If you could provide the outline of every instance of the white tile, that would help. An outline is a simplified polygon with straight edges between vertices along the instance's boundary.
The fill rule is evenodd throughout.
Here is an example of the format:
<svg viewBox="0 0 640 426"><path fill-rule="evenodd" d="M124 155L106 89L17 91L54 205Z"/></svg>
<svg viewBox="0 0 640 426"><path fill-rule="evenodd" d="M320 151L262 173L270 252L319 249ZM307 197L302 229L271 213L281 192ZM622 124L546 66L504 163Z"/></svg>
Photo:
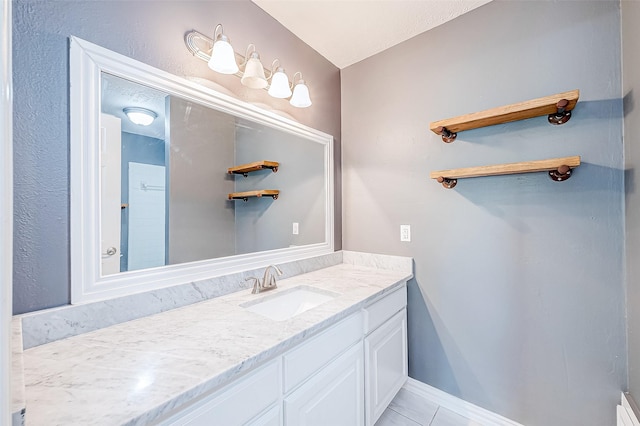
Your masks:
<svg viewBox="0 0 640 426"><path fill-rule="evenodd" d="M380 418L375 424L375 426L421 426L420 424L388 408L387 408Z"/></svg>
<svg viewBox="0 0 640 426"><path fill-rule="evenodd" d="M430 426L483 426L483 425L456 413L441 407L440 407L437 412Z"/></svg>
<svg viewBox="0 0 640 426"><path fill-rule="evenodd" d="M423 425L429 425L438 410L438 405L432 402L427 400L423 397L416 394L405 389L401 389L389 406L393 410Z"/></svg>

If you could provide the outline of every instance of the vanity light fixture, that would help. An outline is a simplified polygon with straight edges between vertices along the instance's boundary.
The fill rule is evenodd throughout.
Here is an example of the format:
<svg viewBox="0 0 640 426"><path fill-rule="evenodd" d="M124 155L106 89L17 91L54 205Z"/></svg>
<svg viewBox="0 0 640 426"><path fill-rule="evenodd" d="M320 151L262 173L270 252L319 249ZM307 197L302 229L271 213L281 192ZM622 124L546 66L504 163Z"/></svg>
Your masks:
<svg viewBox="0 0 640 426"><path fill-rule="evenodd" d="M268 82L264 72L264 68L260 60L260 55L256 52L254 44L250 44L247 48L246 60L245 61L243 75L241 79L242 84L248 87L258 89L263 89L268 86ZM250 54L250 51L253 47L253 50Z"/></svg>
<svg viewBox="0 0 640 426"><path fill-rule="evenodd" d="M224 74L234 74L238 72L239 68L235 59L235 53L227 36L223 32L223 28L221 24L218 24L214 30L214 39L211 56L208 62L208 67L217 72Z"/></svg>
<svg viewBox="0 0 640 426"><path fill-rule="evenodd" d="M293 83L293 95L291 96L290 103L292 106L300 108L305 108L313 105L309 96L309 91L306 85L301 72L297 72L294 75L292 85ZM295 80L297 75L301 76L296 84Z"/></svg>
<svg viewBox="0 0 640 426"><path fill-rule="evenodd" d="M279 60L275 59L272 65L272 69L271 84L268 90L269 95L275 98L287 98L293 94L289 85L289 81L284 69L279 66ZM278 65L276 68L276 64Z"/></svg>
<svg viewBox="0 0 640 426"><path fill-rule="evenodd" d="M157 118L157 114L149 109L137 107L128 107L123 109L123 111L131 121L135 124L145 126L149 125Z"/></svg>
<svg viewBox="0 0 640 426"><path fill-rule="evenodd" d="M241 82L245 87L260 89L266 89L271 96L277 98L290 98L290 104L295 107L304 108L312 104L309 94L309 90L299 71L294 76L294 81L296 75L300 74L300 79L292 85L280 64L278 59L274 60L271 70L265 69L253 44L248 45L245 57L234 51L229 42L229 38L223 33L222 25L218 24L214 29L214 40L195 30L188 32L185 36L185 42L188 49L193 55L208 63L209 67L213 70L225 74L234 74L241 78Z"/></svg>

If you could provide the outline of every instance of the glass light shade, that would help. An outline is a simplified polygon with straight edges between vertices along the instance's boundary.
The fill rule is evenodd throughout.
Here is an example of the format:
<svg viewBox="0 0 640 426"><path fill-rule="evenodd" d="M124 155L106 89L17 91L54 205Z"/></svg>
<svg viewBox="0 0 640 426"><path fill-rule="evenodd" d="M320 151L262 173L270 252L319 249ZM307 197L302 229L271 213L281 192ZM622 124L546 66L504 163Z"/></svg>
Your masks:
<svg viewBox="0 0 640 426"><path fill-rule="evenodd" d="M295 107L302 108L308 107L312 105L309 94L308 88L303 80L299 80L299 82L295 85L292 96L290 100L290 104Z"/></svg>
<svg viewBox="0 0 640 426"><path fill-rule="evenodd" d="M265 88L268 84L264 71L264 69L260 61L258 53L253 52L250 58L247 62L241 82L245 86L256 89L261 89Z"/></svg>
<svg viewBox="0 0 640 426"><path fill-rule="evenodd" d="M239 69L235 59L235 54L232 47L229 42L228 38L224 35L220 35L213 45L211 57L208 63L209 68L219 73L226 74L233 74L238 73Z"/></svg>
<svg viewBox="0 0 640 426"><path fill-rule="evenodd" d="M154 121L157 116L155 112L147 109L134 107L123 108L123 111L131 121L135 124L144 126L148 126Z"/></svg>
<svg viewBox="0 0 640 426"><path fill-rule="evenodd" d="M282 68L278 68L274 74L272 78L271 85L268 91L269 95L275 98L286 98L292 95L291 88L290 90L288 78Z"/></svg>

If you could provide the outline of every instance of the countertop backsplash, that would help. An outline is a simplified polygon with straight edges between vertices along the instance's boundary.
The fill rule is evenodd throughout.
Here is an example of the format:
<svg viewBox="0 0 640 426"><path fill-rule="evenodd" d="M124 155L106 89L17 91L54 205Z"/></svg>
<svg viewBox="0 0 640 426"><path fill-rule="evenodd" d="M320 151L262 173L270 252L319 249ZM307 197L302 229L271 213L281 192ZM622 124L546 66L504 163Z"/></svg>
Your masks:
<svg viewBox="0 0 640 426"><path fill-rule="evenodd" d="M263 268L183 284L147 292L125 296L108 300L79 305L71 305L39 311L19 316L22 322L23 349L27 349L69 337L140 318L236 292L251 287L251 283L244 280L250 276L258 276L265 269ZM286 263L278 264L284 275L278 279L284 279L342 263L343 259L343 252L339 251L330 254Z"/></svg>

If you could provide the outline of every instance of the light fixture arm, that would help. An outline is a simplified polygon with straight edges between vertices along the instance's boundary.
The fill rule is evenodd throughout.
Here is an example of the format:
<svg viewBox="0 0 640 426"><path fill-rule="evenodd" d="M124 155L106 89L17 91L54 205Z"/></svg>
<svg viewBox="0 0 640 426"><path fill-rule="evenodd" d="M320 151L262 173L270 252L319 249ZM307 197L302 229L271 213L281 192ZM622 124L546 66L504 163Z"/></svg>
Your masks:
<svg viewBox="0 0 640 426"><path fill-rule="evenodd" d="M223 28L222 24L217 24L214 30L213 41L214 42L220 37L223 35ZM218 33L218 28L220 31L219 35ZM212 49L213 47L213 42L212 44Z"/></svg>
<svg viewBox="0 0 640 426"><path fill-rule="evenodd" d="M296 72L292 78L290 87L291 87L292 90L294 88L296 84L295 80L298 75L300 77L298 81L304 82L303 76L301 72L299 71L297 72Z"/></svg>
<svg viewBox="0 0 640 426"><path fill-rule="evenodd" d="M239 68L244 69L252 54L257 52L254 44L250 43L247 47L244 58L244 60L240 63Z"/></svg>
<svg viewBox="0 0 640 426"><path fill-rule="evenodd" d="M271 81L273 76L277 70L279 67L280 69L280 60L277 58L273 60L270 71L268 70L270 74L267 78L267 81Z"/></svg>

